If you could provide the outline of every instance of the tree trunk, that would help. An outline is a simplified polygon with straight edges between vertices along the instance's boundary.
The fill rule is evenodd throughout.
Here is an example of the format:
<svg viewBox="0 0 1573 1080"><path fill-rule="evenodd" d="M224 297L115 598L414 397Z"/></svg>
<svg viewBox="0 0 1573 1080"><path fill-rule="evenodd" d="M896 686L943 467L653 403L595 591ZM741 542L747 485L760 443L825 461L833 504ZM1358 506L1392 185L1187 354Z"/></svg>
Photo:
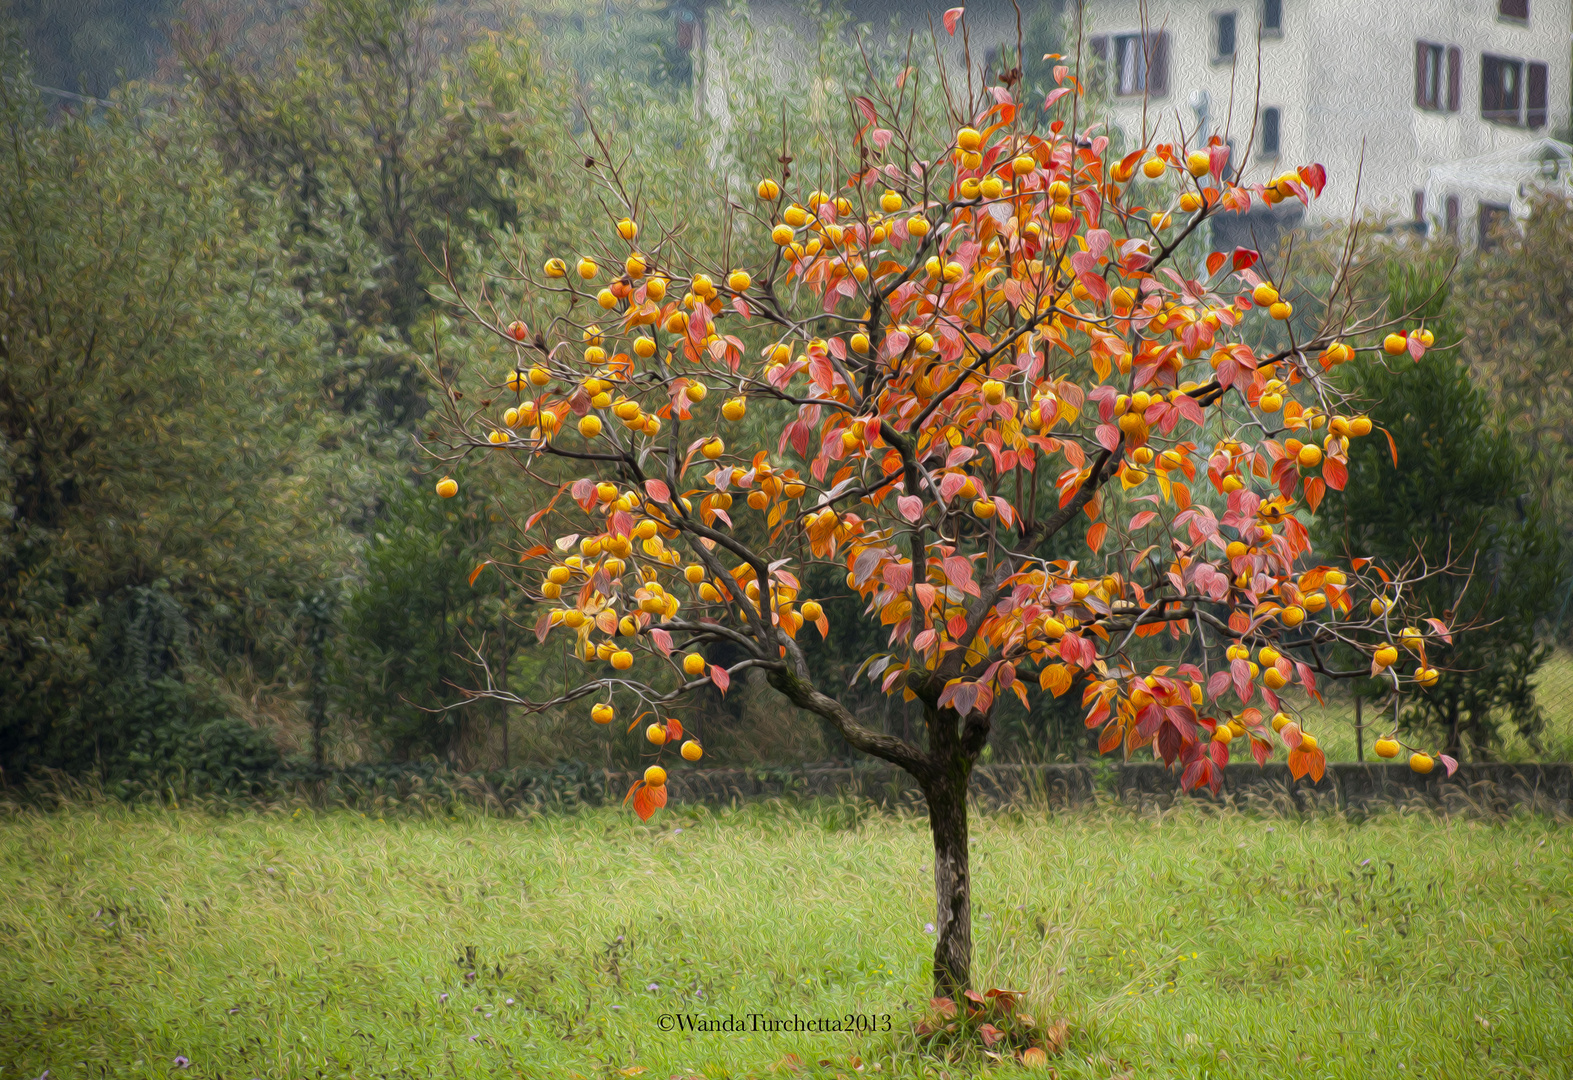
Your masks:
<svg viewBox="0 0 1573 1080"><path fill-rule="evenodd" d="M936 908L933 980L935 996L958 1000L970 986L971 930L969 844L966 796L970 763L956 762L948 773L934 778L924 786L934 847L934 871Z"/></svg>
<svg viewBox="0 0 1573 1080"><path fill-rule="evenodd" d="M1449 733L1447 739L1447 747L1445 752L1456 760L1461 759L1460 733L1460 709L1457 697L1452 697L1449 702L1448 709L1448 721Z"/></svg>

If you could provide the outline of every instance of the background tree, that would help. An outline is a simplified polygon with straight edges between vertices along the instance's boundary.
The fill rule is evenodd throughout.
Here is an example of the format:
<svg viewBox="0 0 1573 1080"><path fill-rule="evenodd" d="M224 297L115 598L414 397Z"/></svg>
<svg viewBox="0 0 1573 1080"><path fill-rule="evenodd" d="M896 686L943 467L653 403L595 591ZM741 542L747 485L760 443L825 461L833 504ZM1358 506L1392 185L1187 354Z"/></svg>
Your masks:
<svg viewBox="0 0 1573 1080"><path fill-rule="evenodd" d="M628 795L643 818L665 803L667 754L697 761L703 749L676 713L696 691L722 691L756 669L785 702L830 723L849 746L908 770L925 794L935 852L935 992L953 997L969 989L971 945L966 788L1001 699L1076 690L1103 747L1181 764L1184 786L1218 785L1233 745L1262 761L1285 744L1293 773L1321 778L1325 756L1292 714L1319 677L1364 674L1329 667L1331 649L1347 644L1409 692L1436 682L1435 669L1401 659L1388 628L1406 607L1369 617L1366 602L1436 572L1316 565L1295 500L1311 511L1347 478L1347 445L1371 430L1325 373L1358 354L1342 337L1378 330L1378 317L1349 316L1268 352L1260 342L1292 313L1289 284L1261 280L1254 251L1210 255L1199 280L1170 265L1179 245L1213 216L1287 198L1314 199L1326 177L1314 164L1249 188L1223 172L1228 148L1165 143L1114 159L1104 138L1078 134L1078 100L1062 69L1046 102L1017 101L1009 77L947 116L925 109L921 70L874 80L821 137L840 149L801 187L789 169L759 182L752 204L718 203L731 243L719 262L686 250L681 219L647 219L603 138L595 192L612 219L544 262L471 290L450 279L456 305L515 354L506 366L441 366L445 435L429 448L524 520L508 564L525 596L543 605L533 629L585 665L583 675L527 696L482 683L460 709L497 699L532 713L581 701L595 721L642 729L656 759ZM860 657L859 674L923 711L914 740L873 727L828 693L797 635L830 632L815 569L861 600L882 634L881 651ZM1082 514L1092 521L1077 559L1056 558L1051 545ZM729 435L755 409L767 416L769 437L728 447ZM1380 348L1423 356L1431 335L1391 334ZM508 477L459 464L481 455ZM1446 637L1449 624L1437 619L1417 634ZM452 499L461 485L446 475L436 493Z"/></svg>
<svg viewBox="0 0 1573 1080"><path fill-rule="evenodd" d="M1367 440L1351 448L1349 486L1330 496L1319 525L1324 547L1349 557L1371 557L1393 566L1418 558L1433 566L1454 563L1459 572L1428 579L1412 599L1423 610L1446 612L1472 629L1452 643L1432 642L1429 657L1444 670L1427 694L1402 696L1403 727L1421 737L1441 737L1449 755L1488 758L1501 742L1500 720L1507 717L1534 747L1545 719L1534 699L1533 676L1551 652L1538 636L1538 621L1556 609L1562 562L1558 536L1542 512L1542 497L1523 439L1505 428L1462 354L1459 310L1474 307L1454 297L1449 264L1440 254L1391 253L1386 262L1389 310L1417 316L1446 348L1429 354L1422 365L1403 358L1339 369L1345 390L1371 404L1372 420L1394 440ZM1392 685L1372 680L1357 689L1367 697L1386 695Z"/></svg>
<svg viewBox="0 0 1573 1080"><path fill-rule="evenodd" d="M348 434L338 419L317 410L318 326L297 300L276 244L277 207L244 204L187 116L143 112L136 103L48 122L13 40L6 40L5 69L25 73L0 85L0 402L0 759L11 777L43 764L121 775L147 724L165 725L160 744L168 750L234 707L219 682L286 679L295 654L294 601L347 553L338 513L354 502L361 465L323 446Z"/></svg>

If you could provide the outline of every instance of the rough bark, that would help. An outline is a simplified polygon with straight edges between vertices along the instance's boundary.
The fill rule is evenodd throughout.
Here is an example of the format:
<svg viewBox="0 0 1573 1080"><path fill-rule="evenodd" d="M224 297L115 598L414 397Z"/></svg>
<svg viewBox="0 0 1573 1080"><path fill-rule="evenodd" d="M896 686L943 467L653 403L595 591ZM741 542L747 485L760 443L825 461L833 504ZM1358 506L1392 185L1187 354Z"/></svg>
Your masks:
<svg viewBox="0 0 1573 1080"><path fill-rule="evenodd" d="M936 909L933 979L935 995L956 1000L970 987L971 932L969 841L966 797L970 762L954 762L951 767L924 784L934 850L934 873Z"/></svg>

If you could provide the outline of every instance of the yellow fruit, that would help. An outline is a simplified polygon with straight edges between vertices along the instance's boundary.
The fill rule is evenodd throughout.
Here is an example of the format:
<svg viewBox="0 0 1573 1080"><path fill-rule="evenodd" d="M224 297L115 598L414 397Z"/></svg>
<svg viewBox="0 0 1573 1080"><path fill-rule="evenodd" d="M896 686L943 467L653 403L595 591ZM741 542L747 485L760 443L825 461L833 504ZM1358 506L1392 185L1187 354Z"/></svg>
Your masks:
<svg viewBox="0 0 1573 1080"><path fill-rule="evenodd" d="M1258 306L1267 307L1279 301L1279 293L1270 283L1261 283L1256 286L1252 293L1253 302Z"/></svg>
<svg viewBox="0 0 1573 1080"><path fill-rule="evenodd" d="M599 417L593 414L588 414L579 420L578 429L581 435L587 439L592 439L598 436L602 429L602 422Z"/></svg>
<svg viewBox="0 0 1573 1080"><path fill-rule="evenodd" d="M639 336L634 340L633 351L637 356L647 359L655 355L657 348L655 340L646 336Z"/></svg>
<svg viewBox="0 0 1573 1080"><path fill-rule="evenodd" d="M1298 452L1297 461L1302 468L1313 468L1319 465L1322 459L1322 450L1314 444L1304 444Z"/></svg>
<svg viewBox="0 0 1573 1080"><path fill-rule="evenodd" d="M582 611L576 608L567 610L563 616L563 625L570 629L576 629L583 625L586 617Z"/></svg>
<svg viewBox="0 0 1573 1080"><path fill-rule="evenodd" d="M1377 649L1374 655L1374 661L1379 668L1387 668L1397 662L1398 654L1396 647L1388 645Z"/></svg>
<svg viewBox="0 0 1573 1080"><path fill-rule="evenodd" d="M530 383L537 386L542 386L550 382L551 376L547 369L540 367L535 367L529 370L528 376Z"/></svg>
<svg viewBox="0 0 1573 1080"><path fill-rule="evenodd" d="M598 292L596 300L603 309L609 310L617 306L618 299L614 293L609 289L603 289Z"/></svg>
<svg viewBox="0 0 1573 1080"><path fill-rule="evenodd" d="M1163 160L1157 157L1148 159L1143 165L1142 169L1143 175L1149 179L1156 179L1162 176L1165 171L1167 166Z"/></svg>
<svg viewBox="0 0 1573 1080"><path fill-rule="evenodd" d="M1306 613L1304 609L1296 605L1292 605L1283 609L1279 617L1281 622L1288 627L1295 627L1303 623Z"/></svg>
<svg viewBox="0 0 1573 1080"><path fill-rule="evenodd" d="M1434 343L1434 336L1432 332L1427 329L1422 328L1414 334L1426 348L1430 348Z"/></svg>
<svg viewBox="0 0 1573 1080"><path fill-rule="evenodd" d="M633 660L632 653L626 650L617 650L611 655L610 660L613 667L618 670L627 670L632 666Z"/></svg>
<svg viewBox="0 0 1573 1080"><path fill-rule="evenodd" d="M730 399L724 403L721 410L723 417L729 421L736 421L742 419L746 412L746 402L742 397Z"/></svg>
<svg viewBox="0 0 1573 1080"><path fill-rule="evenodd" d="M987 498L981 498L974 502L972 509L974 514L981 519L989 519L996 515L997 509L993 501Z"/></svg>
<svg viewBox="0 0 1573 1080"><path fill-rule="evenodd" d="M773 201L779 197L780 191L779 185L773 180L768 178L760 181L756 189L757 196L762 200Z"/></svg>
<svg viewBox="0 0 1573 1080"><path fill-rule="evenodd" d="M1226 724L1220 724L1215 731L1213 735L1213 740L1221 744L1227 744L1232 740L1233 736L1231 728Z"/></svg>
<svg viewBox="0 0 1573 1080"><path fill-rule="evenodd" d="M880 198L880 209L886 213L895 213L902 208L903 200L900 194L892 190L886 190Z"/></svg>
<svg viewBox="0 0 1573 1080"><path fill-rule="evenodd" d="M1275 664L1281 655L1276 649L1270 646L1264 646L1259 651L1258 658L1261 664L1265 667L1270 667Z"/></svg>
<svg viewBox="0 0 1573 1080"><path fill-rule="evenodd" d="M1396 756L1400 751L1400 745L1397 741L1390 738L1380 738L1374 744L1373 749L1378 756L1385 759L1390 759Z"/></svg>
<svg viewBox="0 0 1573 1080"><path fill-rule="evenodd" d="M651 787L663 787L668 779L666 772L661 766L653 765L647 768L644 774L645 783Z"/></svg>
<svg viewBox="0 0 1573 1080"><path fill-rule="evenodd" d="M725 443L719 438L713 438L703 444L701 448L701 452L706 459L715 460L725 451Z"/></svg>
<svg viewBox="0 0 1573 1080"><path fill-rule="evenodd" d="M867 334L860 332L852 334L848 343L853 351L862 354L868 351L870 344Z"/></svg>
<svg viewBox="0 0 1573 1080"><path fill-rule="evenodd" d="M915 238L921 238L925 236L930 232L931 226L928 220L923 217L913 217L907 221L907 229L909 234Z"/></svg>
<svg viewBox="0 0 1573 1080"><path fill-rule="evenodd" d="M1400 631L1399 641L1405 648L1413 652L1419 652L1424 638L1418 628L1412 627L1405 627Z"/></svg>
<svg viewBox="0 0 1573 1080"><path fill-rule="evenodd" d="M1210 171L1211 158L1209 152L1202 150L1189 152L1186 159L1186 167L1192 176L1199 177Z"/></svg>
<svg viewBox="0 0 1573 1080"><path fill-rule="evenodd" d="M600 724L605 724L610 722L614 718L615 712L611 704L599 703L593 706L591 712L591 717L594 722Z"/></svg>
<svg viewBox="0 0 1573 1080"><path fill-rule="evenodd" d="M1388 335L1384 338L1383 345L1384 352L1390 355L1398 355L1407 351L1407 339L1405 335L1394 333Z"/></svg>
<svg viewBox="0 0 1573 1080"><path fill-rule="evenodd" d="M1303 606L1312 613L1319 612L1325 608L1328 602L1325 594L1318 592L1312 592L1304 597L1303 602Z"/></svg>
<svg viewBox="0 0 1573 1080"><path fill-rule="evenodd" d="M625 241L633 241L637 236L639 231L638 226L632 219L625 217L618 222L616 227L619 234Z"/></svg>
<svg viewBox="0 0 1573 1080"><path fill-rule="evenodd" d="M1149 221L1152 229L1156 231L1160 231L1168 229L1172 223L1171 217L1169 214L1161 212L1154 212L1150 217Z"/></svg>
<svg viewBox="0 0 1573 1080"><path fill-rule="evenodd" d="M964 127L957 132L957 146L963 151L969 153L977 152L981 145L982 134L972 127Z"/></svg>
<svg viewBox="0 0 1573 1080"><path fill-rule="evenodd" d="M706 669L706 662L703 656L697 653L686 654L683 660L683 670L689 677L695 677L703 674Z"/></svg>
<svg viewBox="0 0 1573 1080"><path fill-rule="evenodd" d="M1269 314L1273 319L1281 321L1286 320L1292 316L1292 304L1281 300L1272 304L1269 309Z"/></svg>
<svg viewBox="0 0 1573 1080"><path fill-rule="evenodd" d="M588 280L592 279L598 274L598 267L595 261L588 257L583 257L578 262L576 267L577 271L581 278Z"/></svg>
<svg viewBox="0 0 1573 1080"><path fill-rule="evenodd" d="M1000 382L995 380L986 380L982 387L982 396L989 405L997 405L1003 400L1005 393L1004 385Z"/></svg>
<svg viewBox="0 0 1573 1080"><path fill-rule="evenodd" d="M637 280L643 277L647 268L646 260L640 255L636 253L628 257L625 261L625 269L630 279Z"/></svg>
<svg viewBox="0 0 1573 1080"><path fill-rule="evenodd" d="M681 747L681 756L686 760L692 762L698 761L703 755L703 750L699 743L693 740L686 740Z"/></svg>
<svg viewBox="0 0 1573 1080"><path fill-rule="evenodd" d="M1274 714L1271 721L1274 732L1281 732L1286 725L1291 722L1291 718L1285 713L1279 712Z"/></svg>
<svg viewBox="0 0 1573 1080"><path fill-rule="evenodd" d="M443 498L450 498L455 496L458 491L458 486L455 480L450 477L443 477L437 483L435 487L436 493Z"/></svg>
<svg viewBox="0 0 1573 1080"><path fill-rule="evenodd" d="M1037 167L1036 159L1031 154L1023 154L1014 158L1012 162L1012 169L1015 175L1020 176L1032 173Z"/></svg>
<svg viewBox="0 0 1573 1080"><path fill-rule="evenodd" d="M1369 417L1361 416L1350 419L1349 424L1350 434L1353 436L1363 436L1369 434L1373 426Z"/></svg>
<svg viewBox="0 0 1573 1080"><path fill-rule="evenodd" d="M1428 688L1436 684L1439 678L1439 673L1436 669L1428 668L1419 668L1415 674L1415 680L1417 684L1423 687Z"/></svg>
<svg viewBox="0 0 1573 1080"><path fill-rule="evenodd" d="M547 278L562 278L566 276L567 270L565 262L560 258L551 258L545 261L543 268L543 272Z"/></svg>
<svg viewBox="0 0 1573 1080"><path fill-rule="evenodd" d="M987 199L998 199L1002 197L1005 189L1003 181L997 176L990 175L978 184L978 191L981 196Z"/></svg>
<svg viewBox="0 0 1573 1080"><path fill-rule="evenodd" d="M821 617L823 613L822 607L818 602L810 600L803 604L800 609L801 614L806 622L817 622Z"/></svg>
<svg viewBox="0 0 1573 1080"><path fill-rule="evenodd" d="M1276 393L1263 393L1259 400L1259 405L1263 412L1278 412L1282 407L1283 400L1281 395Z"/></svg>
<svg viewBox="0 0 1573 1080"><path fill-rule="evenodd" d="M1417 752L1411 755L1409 762L1410 768L1418 774L1428 774L1434 767L1434 761L1428 754Z"/></svg>
<svg viewBox="0 0 1573 1080"><path fill-rule="evenodd" d="M1193 212L1198 209L1202 204L1200 197L1195 194L1190 192L1185 192L1180 198L1179 204L1182 211L1189 212Z"/></svg>
<svg viewBox="0 0 1573 1080"><path fill-rule="evenodd" d="M667 732L664 725L657 723L651 723L646 730L646 737L649 742L657 746L662 746L667 740Z"/></svg>
<svg viewBox="0 0 1573 1080"><path fill-rule="evenodd" d="M684 573L685 579L691 584L697 584L703 581L705 576L705 568L701 565L696 563L685 566Z"/></svg>

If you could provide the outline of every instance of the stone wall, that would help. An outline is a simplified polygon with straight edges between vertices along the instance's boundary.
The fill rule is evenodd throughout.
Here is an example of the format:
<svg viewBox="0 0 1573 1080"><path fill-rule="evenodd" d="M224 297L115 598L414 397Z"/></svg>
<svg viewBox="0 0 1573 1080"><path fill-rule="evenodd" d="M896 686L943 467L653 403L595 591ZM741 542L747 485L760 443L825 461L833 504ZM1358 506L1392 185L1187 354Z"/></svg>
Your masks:
<svg viewBox="0 0 1573 1080"><path fill-rule="evenodd" d="M1503 813L1518 808L1561 815L1573 814L1573 764L1465 764L1449 779L1440 766L1429 776L1418 775L1402 764L1331 763L1321 782L1295 781L1283 763L1229 765L1220 794L1181 795L1178 772L1152 763L1122 764L1095 763L1033 766L995 765L976 768L970 786L975 801L987 807L1040 803L1059 808L1091 804L1101 798L1166 806L1181 798L1280 809L1331 809L1361 811L1394 806L1421 806L1446 810ZM922 797L909 775L891 767L810 766L799 769L674 769L668 782L673 803L694 802L725 804L770 798L853 796L886 805L921 805ZM614 793L627 790L637 774L609 774L607 788Z"/></svg>

